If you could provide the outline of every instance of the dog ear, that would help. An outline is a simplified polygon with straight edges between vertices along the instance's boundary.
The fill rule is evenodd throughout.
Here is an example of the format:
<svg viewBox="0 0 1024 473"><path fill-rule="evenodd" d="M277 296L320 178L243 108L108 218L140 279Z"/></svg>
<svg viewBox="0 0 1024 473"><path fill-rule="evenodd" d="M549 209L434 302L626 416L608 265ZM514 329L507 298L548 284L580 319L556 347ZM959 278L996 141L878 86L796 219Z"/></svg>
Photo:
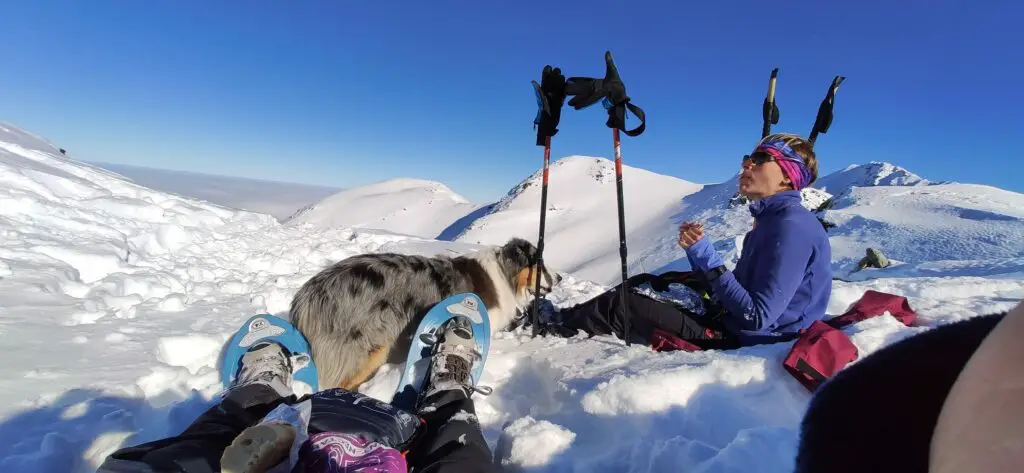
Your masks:
<svg viewBox="0 0 1024 473"><path fill-rule="evenodd" d="M521 238L511 238L502 248L502 254L504 258L515 263L519 267L525 267L534 263L536 256L536 249L533 244L526 240Z"/></svg>

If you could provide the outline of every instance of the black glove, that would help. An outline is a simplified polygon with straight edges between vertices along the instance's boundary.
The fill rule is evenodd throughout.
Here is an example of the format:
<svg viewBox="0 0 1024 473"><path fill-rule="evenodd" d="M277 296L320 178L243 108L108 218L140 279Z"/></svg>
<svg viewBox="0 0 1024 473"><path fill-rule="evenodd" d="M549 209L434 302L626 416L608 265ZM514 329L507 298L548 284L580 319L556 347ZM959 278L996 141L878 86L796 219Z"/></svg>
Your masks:
<svg viewBox="0 0 1024 473"><path fill-rule="evenodd" d="M557 135L561 112L566 96L566 81L560 69L547 65L542 72L541 82L531 81L534 88L538 103L538 112L534 122L537 133L537 146L545 146L547 137Z"/></svg>
<svg viewBox="0 0 1024 473"><path fill-rule="evenodd" d="M609 117L606 125L610 128L616 128L621 130L629 136L639 136L645 129L645 115L642 109L630 103L630 98L626 93L626 88L619 75L610 51L605 54L606 64L606 76L602 79L582 77L571 77L567 80L565 90L567 95L574 96L568 103L577 110L588 107L600 101L604 101L604 105L608 112ZM640 126L633 130L626 130L626 112L627 108L641 120Z"/></svg>

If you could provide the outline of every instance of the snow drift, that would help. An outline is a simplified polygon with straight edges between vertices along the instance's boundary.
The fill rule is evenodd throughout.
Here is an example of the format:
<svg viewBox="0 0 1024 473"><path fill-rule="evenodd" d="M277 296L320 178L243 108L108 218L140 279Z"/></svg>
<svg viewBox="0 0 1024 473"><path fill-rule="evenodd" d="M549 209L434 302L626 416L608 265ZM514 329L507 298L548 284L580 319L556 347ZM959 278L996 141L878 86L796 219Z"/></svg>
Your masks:
<svg viewBox="0 0 1024 473"><path fill-rule="evenodd" d="M320 229L350 227L374 229L429 238L435 238L455 221L471 213L481 206L472 203L439 182L414 179L394 179L345 190L326 198L299 211L285 222L291 225L308 224Z"/></svg>

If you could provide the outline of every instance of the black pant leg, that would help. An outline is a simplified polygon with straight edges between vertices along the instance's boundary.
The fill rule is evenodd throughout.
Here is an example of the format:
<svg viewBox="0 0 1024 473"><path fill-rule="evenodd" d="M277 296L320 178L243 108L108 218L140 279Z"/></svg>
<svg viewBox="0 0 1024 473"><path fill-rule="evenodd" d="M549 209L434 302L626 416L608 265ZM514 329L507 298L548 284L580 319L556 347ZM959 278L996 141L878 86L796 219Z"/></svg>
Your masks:
<svg viewBox="0 0 1024 473"><path fill-rule="evenodd" d="M407 456L411 472L420 473L495 473L499 471L493 462L493 455L482 434L476 417L474 404L462 390L449 390L437 394L426 400L421 408L420 415L426 423L426 431L422 436L411 448Z"/></svg>
<svg viewBox="0 0 1024 473"><path fill-rule="evenodd" d="M703 317L688 313L667 302L658 301L631 291L626 298L632 334L635 340L644 343L648 343L653 332L659 329L678 335L683 339L690 341L707 340L721 337L721 332L711 321L705 321ZM624 338L623 316L621 309L619 288L614 288L584 303L560 311L563 326L585 332L590 335L604 335L613 334L620 338Z"/></svg>
<svg viewBox="0 0 1024 473"><path fill-rule="evenodd" d="M220 459L225 448L246 428L257 423L284 400L294 400L294 395L284 399L271 387L260 384L253 384L234 389L216 405L207 410L178 436L155 441L132 447L123 448L111 454L97 472L139 471L139 466L144 465L155 472L209 473L220 472Z"/></svg>

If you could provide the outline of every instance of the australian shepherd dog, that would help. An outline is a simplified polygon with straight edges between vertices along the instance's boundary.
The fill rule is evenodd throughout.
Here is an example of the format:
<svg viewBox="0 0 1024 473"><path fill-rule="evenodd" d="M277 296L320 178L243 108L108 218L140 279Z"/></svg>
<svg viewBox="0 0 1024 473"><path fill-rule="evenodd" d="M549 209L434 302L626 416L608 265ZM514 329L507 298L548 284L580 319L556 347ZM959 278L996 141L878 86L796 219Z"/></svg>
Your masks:
<svg viewBox="0 0 1024 473"><path fill-rule="evenodd" d="M486 305L492 331L504 330L533 297L536 280L536 247L526 240L515 238L503 245L456 257L429 257L388 253L356 255L333 264L308 280L295 295L290 308L291 321L309 341L317 366L321 388L339 387L353 391L387 362L401 362L407 354L416 327L429 309L451 295L466 292L476 293ZM541 281L541 293L549 292L562 278L544 270Z"/></svg>

